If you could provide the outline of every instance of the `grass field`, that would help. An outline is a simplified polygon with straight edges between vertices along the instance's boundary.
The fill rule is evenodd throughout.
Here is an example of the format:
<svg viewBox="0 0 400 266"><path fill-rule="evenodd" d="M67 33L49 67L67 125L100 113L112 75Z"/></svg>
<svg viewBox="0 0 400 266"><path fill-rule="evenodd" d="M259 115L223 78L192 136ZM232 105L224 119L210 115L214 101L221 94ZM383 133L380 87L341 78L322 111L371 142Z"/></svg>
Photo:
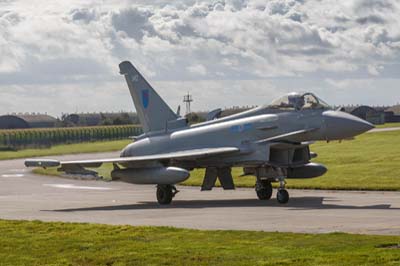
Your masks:
<svg viewBox="0 0 400 266"><path fill-rule="evenodd" d="M325 164L328 168L328 173L321 177L310 179L291 179L287 180L287 188L331 189L356 190L400 190L400 131L394 131L392 132L384 132L363 134L354 140L349 141L330 143L320 142L311 146L312 151L317 152L319 156L315 161ZM242 173L242 168L234 168L233 173L236 185L242 187L253 187L255 182L255 178L251 176L243 177L239 177ZM201 185L204 174L204 170L195 170L191 172L191 177L182 184L187 185L192 185L196 186ZM111 165L105 165L97 170L101 176L110 179ZM59 174L54 170L35 169L35 173L55 175Z"/></svg>
<svg viewBox="0 0 400 266"><path fill-rule="evenodd" d="M290 188L331 189L360 190L400 190L400 131L394 131L392 132L384 132L364 134L351 141L328 143L320 142L311 146L311 150L317 153L318 157L314 161L322 163L328 167L328 173L321 177L310 179L287 179L289 189ZM238 186L253 187L255 181L254 177L238 177L242 172L241 168L234 169L235 182ZM196 185L201 184L203 172L197 169L185 183L189 185Z"/></svg>
<svg viewBox="0 0 400 266"><path fill-rule="evenodd" d="M400 127L400 123L386 123L382 125L376 125L376 128L385 128L396 127Z"/></svg>
<svg viewBox="0 0 400 266"><path fill-rule="evenodd" d="M182 265L336 265L400 265L400 236L380 236L354 235L341 233L321 234L272 233L248 231L204 231L172 228L168 227L141 227L67 223L54 223L0 220L0 264L16 266L21 265Z"/></svg>
<svg viewBox="0 0 400 266"><path fill-rule="evenodd" d="M14 151L0 151L0 160L12 159L32 157L45 156L56 155L69 154L88 153L103 152L114 151L118 151L128 144L132 142L131 140L118 140L116 141L90 142L88 142L73 144L55 145L50 148L46 149L29 149Z"/></svg>

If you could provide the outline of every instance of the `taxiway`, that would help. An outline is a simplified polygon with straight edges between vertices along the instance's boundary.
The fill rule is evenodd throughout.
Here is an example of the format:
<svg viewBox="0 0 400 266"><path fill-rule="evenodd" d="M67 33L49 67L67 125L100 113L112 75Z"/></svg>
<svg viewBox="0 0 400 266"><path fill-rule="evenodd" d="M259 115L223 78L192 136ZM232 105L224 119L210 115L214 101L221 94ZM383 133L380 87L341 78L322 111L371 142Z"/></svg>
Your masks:
<svg viewBox="0 0 400 266"><path fill-rule="evenodd" d="M290 190L292 200L286 205L278 204L275 198L268 201L258 201L253 189L238 189L234 191L227 191L217 188L209 192L202 192L196 187L178 187L179 191L171 206L159 206L155 198L155 186L135 185L118 182L110 182L87 180L77 180L35 175L23 166L23 159L17 160L0 161L0 219L19 219L51 221L86 222L94 223L169 226L202 229L222 229L322 233L339 231L352 233L400 235L400 192L368 192L305 190ZM66 159L98 158L115 156L119 153L104 153L102 154L57 156L52 157Z"/></svg>

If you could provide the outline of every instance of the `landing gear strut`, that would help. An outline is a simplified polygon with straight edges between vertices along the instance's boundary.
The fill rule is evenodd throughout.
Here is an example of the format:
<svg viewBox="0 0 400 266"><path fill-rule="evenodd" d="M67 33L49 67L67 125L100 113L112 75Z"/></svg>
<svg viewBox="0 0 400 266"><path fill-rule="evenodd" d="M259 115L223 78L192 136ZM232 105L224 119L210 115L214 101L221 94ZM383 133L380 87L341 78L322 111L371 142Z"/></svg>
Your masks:
<svg viewBox="0 0 400 266"><path fill-rule="evenodd" d="M257 179L255 188L257 196L258 196L259 200L268 200L271 198L272 194L273 191L271 182L269 180L265 180Z"/></svg>
<svg viewBox="0 0 400 266"><path fill-rule="evenodd" d="M156 194L158 203L162 205L166 205L171 203L172 202L172 198L179 192L174 185L157 185L157 190Z"/></svg>

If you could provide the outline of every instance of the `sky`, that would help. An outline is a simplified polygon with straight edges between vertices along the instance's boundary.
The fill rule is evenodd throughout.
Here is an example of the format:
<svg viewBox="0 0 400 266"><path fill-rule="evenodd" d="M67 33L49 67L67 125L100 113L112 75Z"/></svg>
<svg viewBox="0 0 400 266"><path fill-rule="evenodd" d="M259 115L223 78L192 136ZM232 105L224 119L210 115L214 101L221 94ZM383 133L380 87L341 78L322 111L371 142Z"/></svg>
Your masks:
<svg viewBox="0 0 400 266"><path fill-rule="evenodd" d="M355 0L351 1L321 0L222 0L208 1L176 0L100 1L0 0L0 114L18 112L41 112L58 116L62 113L83 112L130 111L134 109L124 78L118 72L118 64L126 59L132 62L173 109L182 104L183 95L189 91L193 96L192 110L206 110L236 106L249 106L266 104L283 94L295 91L311 91L332 104L392 105L400 102L400 0Z"/></svg>

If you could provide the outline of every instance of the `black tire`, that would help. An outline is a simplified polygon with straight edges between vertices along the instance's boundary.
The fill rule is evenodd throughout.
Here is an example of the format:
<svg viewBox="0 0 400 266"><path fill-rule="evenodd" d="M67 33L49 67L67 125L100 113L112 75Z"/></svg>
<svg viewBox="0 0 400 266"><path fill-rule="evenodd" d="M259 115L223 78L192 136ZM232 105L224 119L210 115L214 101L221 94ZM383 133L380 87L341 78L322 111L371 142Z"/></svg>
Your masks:
<svg viewBox="0 0 400 266"><path fill-rule="evenodd" d="M289 192L288 194L287 190L283 189L279 189L277 193L277 198L278 202L282 204L286 204L289 200Z"/></svg>
<svg viewBox="0 0 400 266"><path fill-rule="evenodd" d="M269 200L272 196L273 190L271 182L262 180L264 181L257 181L256 188L256 193L259 200Z"/></svg>
<svg viewBox="0 0 400 266"><path fill-rule="evenodd" d="M172 186L168 185L158 185L156 194L157 196L157 200L159 204L164 205L170 204L174 195L172 190Z"/></svg>

